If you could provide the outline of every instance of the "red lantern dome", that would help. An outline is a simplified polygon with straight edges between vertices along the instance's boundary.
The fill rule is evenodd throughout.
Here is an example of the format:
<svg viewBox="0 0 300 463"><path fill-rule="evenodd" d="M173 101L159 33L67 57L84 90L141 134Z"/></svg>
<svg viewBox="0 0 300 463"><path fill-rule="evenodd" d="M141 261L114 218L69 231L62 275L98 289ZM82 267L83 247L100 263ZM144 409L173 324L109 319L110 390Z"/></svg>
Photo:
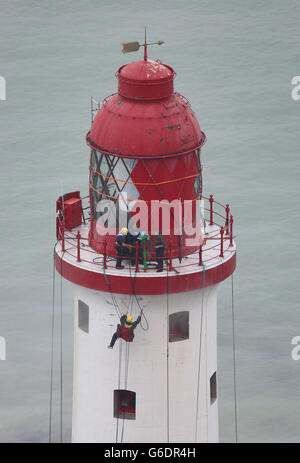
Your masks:
<svg viewBox="0 0 300 463"><path fill-rule="evenodd" d="M56 251L56 268L66 278L81 286L102 291L112 291L125 294L163 294L167 291L175 293L197 289L215 284L225 279L234 271L236 259L233 238L233 218L228 204L224 205L214 200L213 194L206 198L202 194L202 170L200 152L206 138L187 99L174 91L175 71L169 66L157 61L148 60L145 46L145 58L120 67L116 74L118 81L118 92L104 99L101 108L94 109L92 99L92 114L96 114L86 138L87 144L91 148L89 186L89 197L81 196L79 190L62 195L57 201L57 233L60 249ZM126 234L125 249L119 254L120 248L115 247L116 237L125 226L131 232ZM163 268L168 270L166 274L156 270L160 253L159 247L164 247ZM128 50L137 49L141 46L135 42L122 45ZM139 234L139 241L132 234L138 230L150 235ZM135 265L134 282L130 269ZM120 258L128 265L122 266L118 263ZM142 264L144 271L142 275L138 267ZM161 230L162 236L152 236ZM88 205L82 203L89 198ZM89 208L89 218L86 212Z"/></svg>
<svg viewBox="0 0 300 463"><path fill-rule="evenodd" d="M169 204L176 199L182 203L182 218L184 214L184 202L193 202L191 222L195 224L196 212L196 200L201 198L202 191L200 149L205 141L205 135L202 131L188 101L172 89L175 73L172 68L158 61L140 60L121 67L116 74L118 81L118 93L106 98L87 135L87 144L92 148L90 171L90 191L92 216L90 234L90 245L99 252L103 252L104 241L108 246L107 252L114 254L114 242L118 227L107 237L97 222L99 215L96 210L101 201L111 201L116 205L125 191L130 206L137 206L136 202L145 201L148 205L152 200L160 201L163 207L170 209ZM171 210L170 225L170 233L166 238L174 256L193 252L194 248L187 249L185 245L185 235L176 233L176 219ZM149 208L148 231L150 235L156 231L151 228L151 212ZM161 222L155 228L161 228Z"/></svg>

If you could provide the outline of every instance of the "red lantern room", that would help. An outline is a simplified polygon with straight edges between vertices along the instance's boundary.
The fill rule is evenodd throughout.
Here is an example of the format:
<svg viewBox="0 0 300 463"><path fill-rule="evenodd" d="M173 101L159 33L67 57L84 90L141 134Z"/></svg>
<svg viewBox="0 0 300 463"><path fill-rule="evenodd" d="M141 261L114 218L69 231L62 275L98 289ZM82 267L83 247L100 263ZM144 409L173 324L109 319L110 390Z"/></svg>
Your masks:
<svg viewBox="0 0 300 463"><path fill-rule="evenodd" d="M146 44L144 59L124 65L117 70L118 92L103 99L102 106L92 111L93 117L91 128L85 137L90 150L89 196L82 198L79 191L65 194L57 200L57 236L61 246L61 252L56 252L56 265L59 272L68 279L82 286L103 291L109 290L113 287L120 293L131 294L131 272L127 272L129 263L135 266L136 276L141 262L137 241L131 248L124 271L116 266L116 237L123 227L144 232L149 235L149 248L144 244L144 271L136 281L135 292L141 294L164 294L166 285L163 275L152 274L156 259L155 234L161 230L164 240L164 268L168 269L168 289L174 292L187 291L217 283L232 273L235 267L235 247L233 243L233 221L229 207L216 202L211 194L209 198L202 195L202 181L201 148L207 140L187 99L174 90L175 71L168 65L148 59ZM136 41L125 44L137 50L140 46ZM106 279L109 274L109 287Z"/></svg>
<svg viewBox="0 0 300 463"><path fill-rule="evenodd" d="M195 225L196 215L196 200L201 198L202 188L200 150L205 141L205 137L187 99L174 91L174 79L176 74L172 68L160 62L144 59L122 66L116 74L118 81L118 92L105 99L102 107L99 111L86 138L88 144L91 148L90 171L90 196L92 213L90 235L90 246L101 253L106 240L108 254L114 254L114 238L118 230L118 222L114 233L106 236L97 221L99 217L97 210L102 201L112 201L118 209L118 203L126 192L129 206L128 214L135 213L141 200L148 205L152 201L160 202L160 208L168 210L170 217L170 232L166 238L174 256L188 253L195 248L187 249L185 245L185 232L178 232L178 222L184 219L184 203L191 207L191 223ZM162 227L162 218L151 227L151 208L148 207L148 234L153 235L157 229ZM181 218L176 217L170 205L174 200L181 201Z"/></svg>

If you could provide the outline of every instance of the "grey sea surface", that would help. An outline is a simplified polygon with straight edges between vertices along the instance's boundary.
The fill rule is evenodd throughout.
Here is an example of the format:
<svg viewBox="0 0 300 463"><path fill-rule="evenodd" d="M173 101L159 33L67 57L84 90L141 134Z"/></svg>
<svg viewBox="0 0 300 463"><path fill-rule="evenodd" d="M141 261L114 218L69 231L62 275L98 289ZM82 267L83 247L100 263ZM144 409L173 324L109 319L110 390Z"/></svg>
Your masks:
<svg viewBox="0 0 300 463"><path fill-rule="evenodd" d="M299 138L300 103L291 99L291 78L300 74L299 57L300 3L296 0L243 0L133 1L103 0L41 1L0 0L0 73L7 81L7 101L0 101L1 221L1 288L0 333L7 341L7 360L0 362L0 442L47 442L49 426L50 359L53 249L55 242L55 201L61 193L79 189L85 195L88 191L89 150L85 143L85 135L90 126L90 95L99 100L116 91L115 71L123 64L140 58L143 52L127 55L120 53L122 41L143 40L144 26L148 27L149 41L164 40L164 46L148 48L150 57L171 65L177 71L176 90L188 97L208 140L203 150L205 194L213 193L219 202L230 203L235 218L234 227L238 248L238 263L234 278L238 436L239 442L298 442L300 419L300 363L291 359L291 339L300 334L299 291L300 273ZM60 409L59 309L61 286L63 293L63 439L70 442L71 432L73 338L73 304L71 284L56 276L56 299L53 420L52 440L59 441ZM220 437L222 442L235 442L234 415L231 292L231 279L220 284L218 310L218 370Z"/></svg>

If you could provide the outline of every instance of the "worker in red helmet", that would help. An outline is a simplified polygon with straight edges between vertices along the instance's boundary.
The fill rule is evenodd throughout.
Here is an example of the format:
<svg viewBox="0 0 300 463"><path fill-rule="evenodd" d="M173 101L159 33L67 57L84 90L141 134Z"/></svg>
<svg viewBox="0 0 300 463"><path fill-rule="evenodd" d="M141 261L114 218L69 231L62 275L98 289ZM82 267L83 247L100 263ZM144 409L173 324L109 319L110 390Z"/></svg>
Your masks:
<svg viewBox="0 0 300 463"><path fill-rule="evenodd" d="M132 342L134 337L134 330L141 320L141 315L139 315L136 321L132 323L132 316L122 315L116 331L113 335L109 346L107 347L112 349L117 339L120 337L126 341L127 342Z"/></svg>

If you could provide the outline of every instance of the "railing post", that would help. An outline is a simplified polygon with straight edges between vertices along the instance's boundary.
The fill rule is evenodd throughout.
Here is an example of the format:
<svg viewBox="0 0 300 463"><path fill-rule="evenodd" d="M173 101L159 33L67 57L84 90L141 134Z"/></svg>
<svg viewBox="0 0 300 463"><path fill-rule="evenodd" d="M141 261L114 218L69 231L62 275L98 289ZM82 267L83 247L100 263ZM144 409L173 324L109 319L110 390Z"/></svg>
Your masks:
<svg viewBox="0 0 300 463"><path fill-rule="evenodd" d="M200 245L199 252L199 266L202 266L202 245Z"/></svg>
<svg viewBox="0 0 300 463"><path fill-rule="evenodd" d="M80 254L80 242L81 236L79 230L77 233L77 261L79 262L81 261Z"/></svg>
<svg viewBox="0 0 300 463"><path fill-rule="evenodd" d="M221 227L220 232L221 236L220 247L220 257L222 258L224 257L223 248L223 239L224 231L224 227Z"/></svg>
<svg viewBox="0 0 300 463"><path fill-rule="evenodd" d="M226 221L225 225L226 229L226 234L228 237L229 233L229 217L230 209L229 204L226 204Z"/></svg>
<svg viewBox="0 0 300 463"><path fill-rule="evenodd" d="M64 228L64 222L65 221L61 220L60 225L61 241L61 246L62 252L65 252L65 245Z"/></svg>
<svg viewBox="0 0 300 463"><path fill-rule="evenodd" d="M139 255L138 257L139 251L139 247L138 242L136 242L135 247L135 252L136 268L136 272L139 272Z"/></svg>
<svg viewBox="0 0 300 463"><path fill-rule="evenodd" d="M170 245L169 250L169 271L173 271L172 258L172 248Z"/></svg>
<svg viewBox="0 0 300 463"><path fill-rule="evenodd" d="M213 205L214 199L212 194L211 194L209 199L210 205L210 225L213 225Z"/></svg>
<svg viewBox="0 0 300 463"><path fill-rule="evenodd" d="M147 270L147 261L146 256L147 258L147 253L145 245L143 247L143 256L144 272L148 271Z"/></svg>
<svg viewBox="0 0 300 463"><path fill-rule="evenodd" d="M230 245L228 246L232 247L233 245L233 217L231 214L230 219Z"/></svg>
<svg viewBox="0 0 300 463"><path fill-rule="evenodd" d="M108 242L104 241L104 248L103 261L104 269L107 269L107 255L106 253L107 243Z"/></svg>
<svg viewBox="0 0 300 463"><path fill-rule="evenodd" d="M178 235L179 249L179 261L181 265L182 259L182 239L181 235Z"/></svg>

